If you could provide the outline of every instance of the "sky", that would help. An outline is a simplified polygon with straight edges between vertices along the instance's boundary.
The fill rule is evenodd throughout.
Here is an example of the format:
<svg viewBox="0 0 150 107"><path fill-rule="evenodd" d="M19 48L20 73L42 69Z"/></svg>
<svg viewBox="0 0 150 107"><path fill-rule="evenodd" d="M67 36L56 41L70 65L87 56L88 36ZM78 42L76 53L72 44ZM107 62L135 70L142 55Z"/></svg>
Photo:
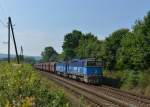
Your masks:
<svg viewBox="0 0 150 107"><path fill-rule="evenodd" d="M7 42L7 24L9 15L12 19L18 49L19 53L21 45L23 46L25 55L39 56L43 50L46 46L52 46L57 52L62 53L62 46L65 34L71 32L75 29L79 30L85 33L92 33L98 37L98 39L103 40L107 37L114 31L120 28L127 28L131 29L137 19L142 19L147 13L150 9L150 0L0 0L0 53L7 53L7 44L3 42ZM13 54L15 53L13 44L11 41L11 53Z"/></svg>

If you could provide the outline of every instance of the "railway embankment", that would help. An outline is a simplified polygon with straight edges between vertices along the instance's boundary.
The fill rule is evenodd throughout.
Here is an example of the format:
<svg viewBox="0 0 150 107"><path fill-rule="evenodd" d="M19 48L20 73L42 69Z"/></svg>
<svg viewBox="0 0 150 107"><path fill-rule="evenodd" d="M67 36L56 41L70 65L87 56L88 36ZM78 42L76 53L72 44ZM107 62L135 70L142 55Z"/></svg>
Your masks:
<svg viewBox="0 0 150 107"><path fill-rule="evenodd" d="M114 88L102 85L103 86L96 86L87 84L80 82L75 81L67 78L62 77L49 73L45 72L41 72L42 75L46 76L49 80L54 81L59 84L60 84L67 89L72 91L73 92L77 95L84 96L85 99L89 100L91 104L94 104L94 106L100 106L104 107L108 106L115 107L150 107L150 98L148 97L141 96L139 95L133 94Z"/></svg>
<svg viewBox="0 0 150 107"><path fill-rule="evenodd" d="M143 71L143 72L131 70L126 70L124 71L114 71L112 72L106 71L102 74L104 74L104 78L103 81L105 85L106 85L120 89L124 91L132 92L133 93L142 95L147 96L149 96L150 98L150 78L149 71Z"/></svg>

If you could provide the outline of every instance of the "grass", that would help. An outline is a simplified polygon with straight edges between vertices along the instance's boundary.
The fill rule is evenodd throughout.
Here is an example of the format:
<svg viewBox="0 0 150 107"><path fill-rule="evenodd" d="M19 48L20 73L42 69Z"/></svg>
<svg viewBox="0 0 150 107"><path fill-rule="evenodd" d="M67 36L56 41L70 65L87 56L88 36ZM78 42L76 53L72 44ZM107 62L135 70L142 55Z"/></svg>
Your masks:
<svg viewBox="0 0 150 107"><path fill-rule="evenodd" d="M123 90L132 92L140 94L147 96L150 96L150 74L149 70L145 71L138 71L130 70L126 70L124 71L116 71L109 73L111 72L105 71L104 73L104 77L105 77L107 81L106 82L105 80L106 84L114 86Z"/></svg>
<svg viewBox="0 0 150 107"><path fill-rule="evenodd" d="M65 97L64 91L56 86L52 83L48 82L46 79L42 79L40 75L36 72L36 70L32 68L33 67L27 64L19 65L3 63L0 63L0 107L68 107L69 105Z"/></svg>

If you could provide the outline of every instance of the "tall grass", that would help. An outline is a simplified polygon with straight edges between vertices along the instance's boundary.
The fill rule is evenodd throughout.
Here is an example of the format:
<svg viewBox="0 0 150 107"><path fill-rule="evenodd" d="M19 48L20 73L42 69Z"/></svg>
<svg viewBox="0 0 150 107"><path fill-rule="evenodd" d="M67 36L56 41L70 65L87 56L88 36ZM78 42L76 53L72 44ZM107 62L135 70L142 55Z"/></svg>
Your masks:
<svg viewBox="0 0 150 107"><path fill-rule="evenodd" d="M116 81L117 85L115 86L123 90L129 91L133 91L133 92L148 96L150 96L150 74L149 70L145 71L138 71L130 70L126 70L124 71L116 71L109 73L111 72L105 71L104 73L104 77L108 79L110 79L112 80L108 82L111 82L108 84L113 84L114 81L117 80L117 83Z"/></svg>
<svg viewBox="0 0 150 107"><path fill-rule="evenodd" d="M64 93L62 90L54 86L49 85L46 80L41 79L40 75L29 65L28 64L18 65L4 63L0 63L0 107L63 107L68 106L68 104L65 98Z"/></svg>

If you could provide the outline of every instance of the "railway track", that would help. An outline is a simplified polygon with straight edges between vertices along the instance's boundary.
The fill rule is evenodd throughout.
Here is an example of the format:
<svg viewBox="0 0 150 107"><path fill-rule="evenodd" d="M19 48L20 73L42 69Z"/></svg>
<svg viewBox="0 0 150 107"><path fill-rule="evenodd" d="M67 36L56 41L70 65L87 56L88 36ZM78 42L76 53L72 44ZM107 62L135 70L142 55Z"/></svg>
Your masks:
<svg viewBox="0 0 150 107"><path fill-rule="evenodd" d="M103 99L105 98L100 97L94 93L93 95L93 93L88 91L84 88L82 87L84 86L80 86L76 84L76 86L74 83L70 82L68 82L68 80L64 78L57 76L53 74L45 73L47 72L42 72L42 75L46 76L47 78L58 83L59 84L60 84L66 88L70 90L79 95L83 95L86 99L93 103L96 107L118 107L120 106L116 104L111 101L107 100Z"/></svg>
<svg viewBox="0 0 150 107"><path fill-rule="evenodd" d="M79 82L69 79L52 74L50 74L46 72L42 72L42 75L43 73L45 77L46 76L50 79L56 82L73 91L77 94L80 95L82 95L87 99L92 102L96 105L102 107L135 107L150 107L150 101L149 97L146 97L137 95L122 91L121 90L106 86L102 86L102 87L90 85Z"/></svg>
<svg viewBox="0 0 150 107"><path fill-rule="evenodd" d="M115 98L117 97L118 98L122 100L133 104L137 106L138 107L150 107L150 97L146 97L146 96L139 95L132 93L124 91L118 89L103 85L102 87L95 87L98 88L106 94Z"/></svg>

